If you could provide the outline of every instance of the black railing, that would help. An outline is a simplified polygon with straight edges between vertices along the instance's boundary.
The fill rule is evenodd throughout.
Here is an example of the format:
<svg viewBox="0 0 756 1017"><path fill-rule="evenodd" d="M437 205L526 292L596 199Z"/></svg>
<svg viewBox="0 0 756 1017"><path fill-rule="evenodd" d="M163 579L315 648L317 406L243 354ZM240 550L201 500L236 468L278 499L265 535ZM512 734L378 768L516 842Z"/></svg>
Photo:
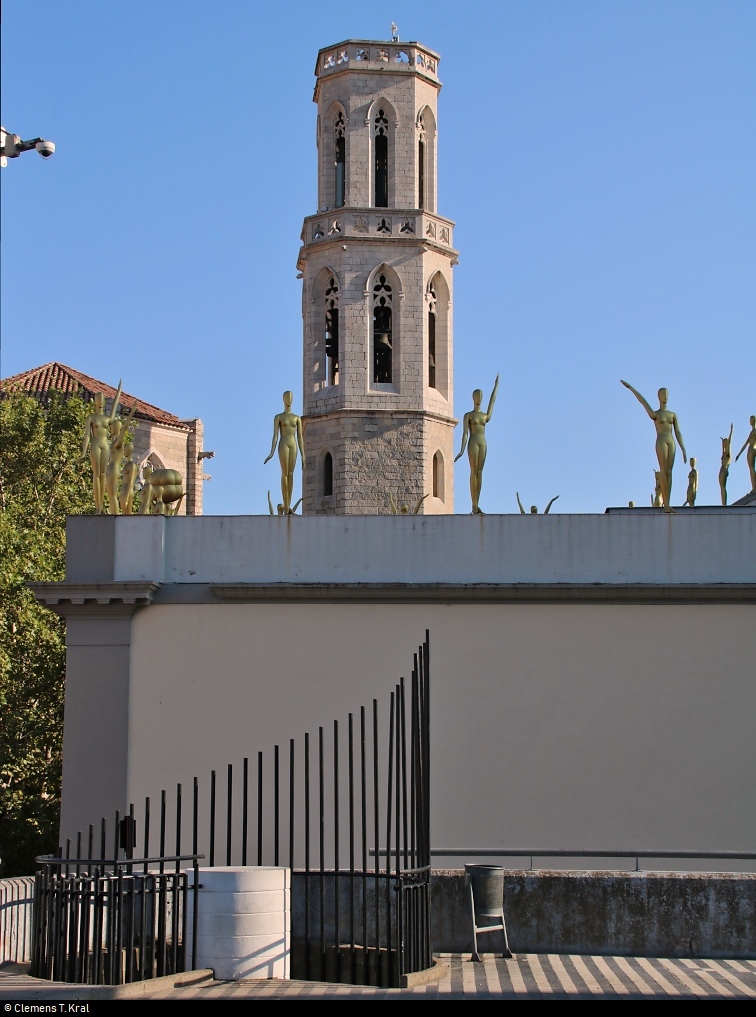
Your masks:
<svg viewBox="0 0 756 1017"><path fill-rule="evenodd" d="M188 884L184 865L189 862L196 871L199 855L146 858L110 859L40 857L41 870L36 873L35 884L31 974L37 977L78 983L116 985L184 971ZM191 892L197 897L197 879Z"/></svg>
<svg viewBox="0 0 756 1017"><path fill-rule="evenodd" d="M416 654L410 682L402 678L392 692L382 731L377 700L347 717L346 732L337 719L330 730L318 726L316 740L307 732L300 744L291 739L286 753L276 744L270 768L262 751L241 761L241 771L228 763L224 779L213 769L203 809L198 778L194 778L190 806L185 808L183 785L178 783L174 800L162 791L157 825L153 821L150 797L138 825L133 804L124 818L117 812L112 832L101 820L98 856L91 825L85 852L79 833L73 858L70 839L58 859L42 859L35 905L35 973L40 977L90 982L147 978L196 966L196 958L183 957L186 881L179 862L207 858L208 865L287 864L292 870L292 977L397 986L404 974L430 967L430 659L428 632ZM175 829L174 855L165 855L170 832ZM108 838L115 839L110 861L105 857ZM191 855L182 855L182 844L191 839ZM133 858L139 838L145 857Z"/></svg>

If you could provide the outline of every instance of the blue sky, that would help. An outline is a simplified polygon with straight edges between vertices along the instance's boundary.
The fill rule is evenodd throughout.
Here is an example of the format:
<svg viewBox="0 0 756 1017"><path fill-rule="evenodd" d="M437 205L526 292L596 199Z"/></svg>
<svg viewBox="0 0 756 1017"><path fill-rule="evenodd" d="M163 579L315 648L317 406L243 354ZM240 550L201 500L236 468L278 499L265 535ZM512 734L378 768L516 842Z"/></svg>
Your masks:
<svg viewBox="0 0 756 1017"><path fill-rule="evenodd" d="M461 420L476 386L489 393L497 370L503 376L492 423L481 507L488 512L517 512L515 493L540 507L559 493L553 512L602 512L607 505L649 504L655 463L653 424L618 380L625 377L651 401L664 384L700 473L699 503L717 503L720 438L735 423L734 449L744 442L755 407L756 321L756 4L748 0L511 1L461 5L396 2L379 15L351 3L261 5L232 0L111 3L9 0L2 13L2 123L11 132L54 139L57 154L46 162L31 152L2 169L2 377L58 359L178 414L202 417L213 458L204 496L207 513L265 513L267 490L278 491L278 463L263 464L282 390L291 387L301 406L301 294L295 266L302 218L316 210L314 68L317 49L346 38L387 39L392 18L404 39L416 39L440 52L439 213L455 220L455 413ZM470 511L465 459L456 465L456 510ZM749 476L743 455L730 474L731 500L747 492ZM673 502L683 501L688 470L677 457Z"/></svg>

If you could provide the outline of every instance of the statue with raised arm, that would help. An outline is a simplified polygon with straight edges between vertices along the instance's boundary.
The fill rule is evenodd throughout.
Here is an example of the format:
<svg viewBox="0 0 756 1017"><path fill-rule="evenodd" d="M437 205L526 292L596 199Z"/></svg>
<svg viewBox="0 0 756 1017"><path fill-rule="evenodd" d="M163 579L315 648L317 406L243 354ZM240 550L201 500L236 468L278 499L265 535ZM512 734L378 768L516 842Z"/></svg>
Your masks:
<svg viewBox="0 0 756 1017"><path fill-rule="evenodd" d="M108 496L108 508L109 514L117 515L119 510L118 484L124 455L124 446L130 424L139 403L135 401L129 414L126 418L112 417L107 425L110 437L109 459L106 472L106 488Z"/></svg>
<svg viewBox="0 0 756 1017"><path fill-rule="evenodd" d="M284 412L275 415L271 451L264 461L265 464L271 459L278 444L278 452L281 469L281 486L284 515L292 514L291 503L294 484L294 475L298 449L301 454L302 468L305 468L305 455L303 443L303 430L301 418L291 411L293 396L291 390L283 393Z"/></svg>
<svg viewBox="0 0 756 1017"><path fill-rule="evenodd" d="M133 505L134 487L138 472L138 466L133 460L133 442L127 437L123 445L123 468L119 496L119 503L122 515L133 515Z"/></svg>
<svg viewBox="0 0 756 1017"><path fill-rule="evenodd" d="M624 380L620 383L630 390L636 397L654 423L657 435L655 447L659 465L661 498L666 512L672 512L671 502L672 472L676 450L675 437L683 453L683 459L687 464L687 457L676 414L667 409L668 391L665 387L658 390L659 408L655 411L639 392L631 385Z"/></svg>
<svg viewBox="0 0 756 1017"><path fill-rule="evenodd" d="M697 495L698 483L698 472L696 466L696 458L691 456L690 463L691 468L688 477L688 485L686 497L683 507L687 506L694 508Z"/></svg>
<svg viewBox="0 0 756 1017"><path fill-rule="evenodd" d="M729 435L721 438L722 448L720 469L718 478L719 482L722 506L727 506L727 492L726 488L729 472L729 468L732 462L731 445L733 430L733 424L731 424Z"/></svg>
<svg viewBox="0 0 756 1017"><path fill-rule="evenodd" d="M88 415L85 421L81 460L86 459L88 452L92 469L93 498L96 514L103 514L106 485L106 475L109 457L109 424L115 418L122 390L122 385L120 380L109 416L105 412L106 397L104 393L96 393L94 399L94 412Z"/></svg>
<svg viewBox="0 0 756 1017"><path fill-rule="evenodd" d="M756 414L750 417L751 430L742 447L735 457L736 463L744 450L748 449L746 456L747 463L749 468L750 476L751 490L756 493Z"/></svg>
<svg viewBox="0 0 756 1017"><path fill-rule="evenodd" d="M485 433L486 425L491 419L499 382L499 375L497 374L487 411L484 413L480 410L483 394L481 390L475 390L472 397L474 405L473 410L466 413L463 419L463 432L461 450L455 458L455 462L462 456L467 446L470 466L470 486L473 514L480 514L479 501L482 485L482 476L486 458L487 448Z"/></svg>
<svg viewBox="0 0 756 1017"><path fill-rule="evenodd" d="M549 501L544 511L543 515L549 514L550 509L559 496L557 495ZM516 492L517 503L521 514L526 514L518 493ZM530 514L538 514L537 506L532 505L530 509Z"/></svg>

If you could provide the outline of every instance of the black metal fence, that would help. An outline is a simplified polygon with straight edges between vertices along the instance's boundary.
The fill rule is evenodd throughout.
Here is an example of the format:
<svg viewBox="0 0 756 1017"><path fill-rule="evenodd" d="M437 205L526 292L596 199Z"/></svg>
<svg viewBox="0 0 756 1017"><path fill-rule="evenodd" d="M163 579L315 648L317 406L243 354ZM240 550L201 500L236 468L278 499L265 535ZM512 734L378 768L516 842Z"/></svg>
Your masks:
<svg viewBox="0 0 756 1017"><path fill-rule="evenodd" d="M290 739L286 761L276 744L270 769L260 751L251 767L249 757L227 766L224 781L212 770L203 806L199 780L195 777L188 809L182 784L177 784L175 798L162 791L157 823L153 823L150 797L139 824L132 804L126 817L116 813L113 830L101 819L98 849L94 844L94 826L89 827L86 853L79 833L73 853L70 839L57 858L41 858L35 895L32 973L39 977L79 982L116 984L194 968L197 956L185 957L187 898L186 867L242 864L287 865L293 869L291 977L391 986L400 984L403 975L431 966L430 887L430 653L428 632L416 654L410 680L401 679L390 694L388 715L379 716L378 701L328 728L318 727L316 738ZM175 831L174 854L166 855L169 831ZM111 858L105 858L108 837L115 843ZM133 857L140 839L144 857ZM190 838L191 854L180 853Z"/></svg>

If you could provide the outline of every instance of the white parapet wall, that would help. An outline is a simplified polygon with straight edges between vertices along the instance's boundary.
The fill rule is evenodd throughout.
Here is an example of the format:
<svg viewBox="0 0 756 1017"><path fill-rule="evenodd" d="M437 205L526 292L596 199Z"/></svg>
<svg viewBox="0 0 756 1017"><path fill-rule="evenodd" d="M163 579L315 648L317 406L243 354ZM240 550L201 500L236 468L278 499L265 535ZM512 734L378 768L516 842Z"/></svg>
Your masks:
<svg viewBox="0 0 756 1017"><path fill-rule="evenodd" d="M173 584L227 583L546 584L654 584L753 583L756 579L756 509L734 509L717 513L652 514L643 510L593 515L541 515L294 517L247 516L225 517L125 517L100 523L97 544L91 539L99 522L85 516L70 520L67 579L91 580L93 566L114 581L148 580Z"/></svg>
<svg viewBox="0 0 756 1017"><path fill-rule="evenodd" d="M199 885L197 911L197 946L196 969L212 968L217 980L236 980L246 978L289 978L291 946L291 870L284 867L248 866L198 868ZM194 869L186 871L189 881L186 955L189 959L193 954L194 907Z"/></svg>

